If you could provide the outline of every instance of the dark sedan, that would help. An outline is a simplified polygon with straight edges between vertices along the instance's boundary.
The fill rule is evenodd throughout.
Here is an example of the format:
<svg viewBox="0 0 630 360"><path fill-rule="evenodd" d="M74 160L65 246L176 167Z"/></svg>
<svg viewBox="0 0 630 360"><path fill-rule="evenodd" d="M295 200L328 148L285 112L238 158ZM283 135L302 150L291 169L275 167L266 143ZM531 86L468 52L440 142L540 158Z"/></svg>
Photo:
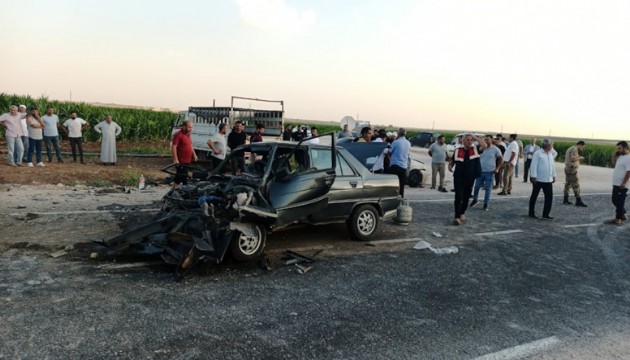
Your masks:
<svg viewBox="0 0 630 360"><path fill-rule="evenodd" d="M303 141L299 143L283 142L264 142L244 145L237 148L204 180L172 190L164 196L163 213L157 220L114 238L104 243L114 252L129 251L161 254L164 259L182 269L188 268L201 256L221 262L228 249L237 260L245 261L258 258L263 251L267 233L298 223L317 225L346 221L351 236L358 240L368 240L374 236L382 220L393 217L400 202L397 176L373 174L346 149L335 146L330 133L331 145L320 145ZM231 175L230 159L234 157L247 157L248 163L241 175Z"/></svg>

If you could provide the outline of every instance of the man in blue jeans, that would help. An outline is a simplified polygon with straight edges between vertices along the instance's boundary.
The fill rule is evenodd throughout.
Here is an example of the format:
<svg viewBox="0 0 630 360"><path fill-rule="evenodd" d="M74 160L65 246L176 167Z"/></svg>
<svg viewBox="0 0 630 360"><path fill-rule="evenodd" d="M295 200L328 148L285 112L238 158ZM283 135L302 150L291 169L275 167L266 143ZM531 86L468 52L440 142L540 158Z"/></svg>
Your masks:
<svg viewBox="0 0 630 360"><path fill-rule="evenodd" d="M48 106L46 110L46 115L41 117L45 125L43 132L46 151L48 162L52 162L52 148L54 148L55 154L58 162L61 163L63 162L59 144L59 131L58 133L59 120L58 116L54 113L54 109L52 106Z"/></svg>
<svg viewBox="0 0 630 360"><path fill-rule="evenodd" d="M484 140L486 148L480 155L481 168L482 174L476 179L474 188L473 199L469 207L475 207L478 203L478 197L481 186L483 186L485 190L483 210L488 210L488 206L491 196L493 180L495 175L501 167L503 163L503 158L500 149L493 145L493 140L492 135L485 135Z"/></svg>

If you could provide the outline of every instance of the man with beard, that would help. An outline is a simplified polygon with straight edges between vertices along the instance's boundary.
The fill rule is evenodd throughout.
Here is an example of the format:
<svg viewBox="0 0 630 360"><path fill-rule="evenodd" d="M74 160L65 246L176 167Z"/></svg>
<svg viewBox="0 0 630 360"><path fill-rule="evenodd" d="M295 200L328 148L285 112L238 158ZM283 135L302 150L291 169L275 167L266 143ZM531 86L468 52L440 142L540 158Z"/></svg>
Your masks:
<svg viewBox="0 0 630 360"><path fill-rule="evenodd" d="M187 184L188 172L185 166L191 163L198 160L197 156L192 145L191 134L193 127L192 121L185 121L182 126L180 131L174 134L171 148L173 163L177 164L175 178L173 184L173 189L178 189L181 183Z"/></svg>

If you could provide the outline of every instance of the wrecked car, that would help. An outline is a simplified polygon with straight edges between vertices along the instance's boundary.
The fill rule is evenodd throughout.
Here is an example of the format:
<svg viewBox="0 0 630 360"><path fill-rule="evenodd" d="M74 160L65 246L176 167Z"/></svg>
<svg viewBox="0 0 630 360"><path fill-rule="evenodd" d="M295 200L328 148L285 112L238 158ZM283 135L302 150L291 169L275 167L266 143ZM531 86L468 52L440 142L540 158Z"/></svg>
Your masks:
<svg viewBox="0 0 630 360"><path fill-rule="evenodd" d="M331 133L320 137L331 136L330 145L313 144L307 140L298 143L288 142L263 142L243 145L233 150L226 159L203 180L171 190L164 196L162 210L154 220L104 242L111 254L126 252L161 255L166 262L187 269L202 257L220 262L228 252L238 261L246 261L258 258L264 250L267 234L294 224L318 225L345 221L351 237L358 240L369 240L376 234L381 220L394 217L400 202L397 176L373 174L346 149L335 146ZM239 175L232 175L231 160L236 157L248 158L244 169Z"/></svg>

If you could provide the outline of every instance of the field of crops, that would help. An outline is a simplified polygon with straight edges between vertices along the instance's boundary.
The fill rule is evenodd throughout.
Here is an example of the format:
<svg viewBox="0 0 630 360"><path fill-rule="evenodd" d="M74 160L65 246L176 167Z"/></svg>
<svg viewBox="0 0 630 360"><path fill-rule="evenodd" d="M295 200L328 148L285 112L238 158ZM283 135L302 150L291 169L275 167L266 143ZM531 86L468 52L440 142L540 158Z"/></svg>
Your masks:
<svg viewBox="0 0 630 360"><path fill-rule="evenodd" d="M90 105L91 104L64 101L50 100L46 97L34 98L27 96L0 94L0 113L8 112L11 105L25 105L29 108L36 107L39 111L40 115L44 115L47 107L52 105L61 122L70 117L70 112L77 112L77 116L89 122L89 130L85 132L84 137L85 141L96 141L101 136L92 129L96 124L104 120L106 114L112 115L114 121L120 125L122 129L120 140L129 141L161 140L168 139L171 133L170 127L177 114L169 112L161 112L141 109L115 108ZM0 134L4 139L4 127L0 127Z"/></svg>
<svg viewBox="0 0 630 360"><path fill-rule="evenodd" d="M176 116L174 113L130 108L118 108L99 106L83 103L64 101L50 100L46 97L34 98L27 96L0 94L0 113L7 112L10 105L24 104L28 107L37 107L42 116L45 112L46 107L53 106L61 122L70 117L70 113L76 111L78 116L88 121L90 125L90 129L99 122L103 120L106 114L110 114L113 118L123 129L119 140L135 142L162 140L169 140L171 132L171 125ZM589 143L588 140L583 155L586 159L581 163L590 165L607 167L611 166L611 156L615 149L614 144ZM305 124L309 126L317 126L320 134L340 130L338 125L287 120L285 124L291 124L295 127L299 124ZM558 140L553 144L558 153L557 161L563 161L567 149L576 142ZM86 141L95 141L99 140L99 134L92 130L87 130L84 137ZM448 143L455 136L456 132L443 132ZM423 130L413 129L408 131L408 138ZM0 126L0 136L4 139L4 127ZM521 137L524 144L529 143L529 137ZM386 131L394 131L397 129L389 127Z"/></svg>

